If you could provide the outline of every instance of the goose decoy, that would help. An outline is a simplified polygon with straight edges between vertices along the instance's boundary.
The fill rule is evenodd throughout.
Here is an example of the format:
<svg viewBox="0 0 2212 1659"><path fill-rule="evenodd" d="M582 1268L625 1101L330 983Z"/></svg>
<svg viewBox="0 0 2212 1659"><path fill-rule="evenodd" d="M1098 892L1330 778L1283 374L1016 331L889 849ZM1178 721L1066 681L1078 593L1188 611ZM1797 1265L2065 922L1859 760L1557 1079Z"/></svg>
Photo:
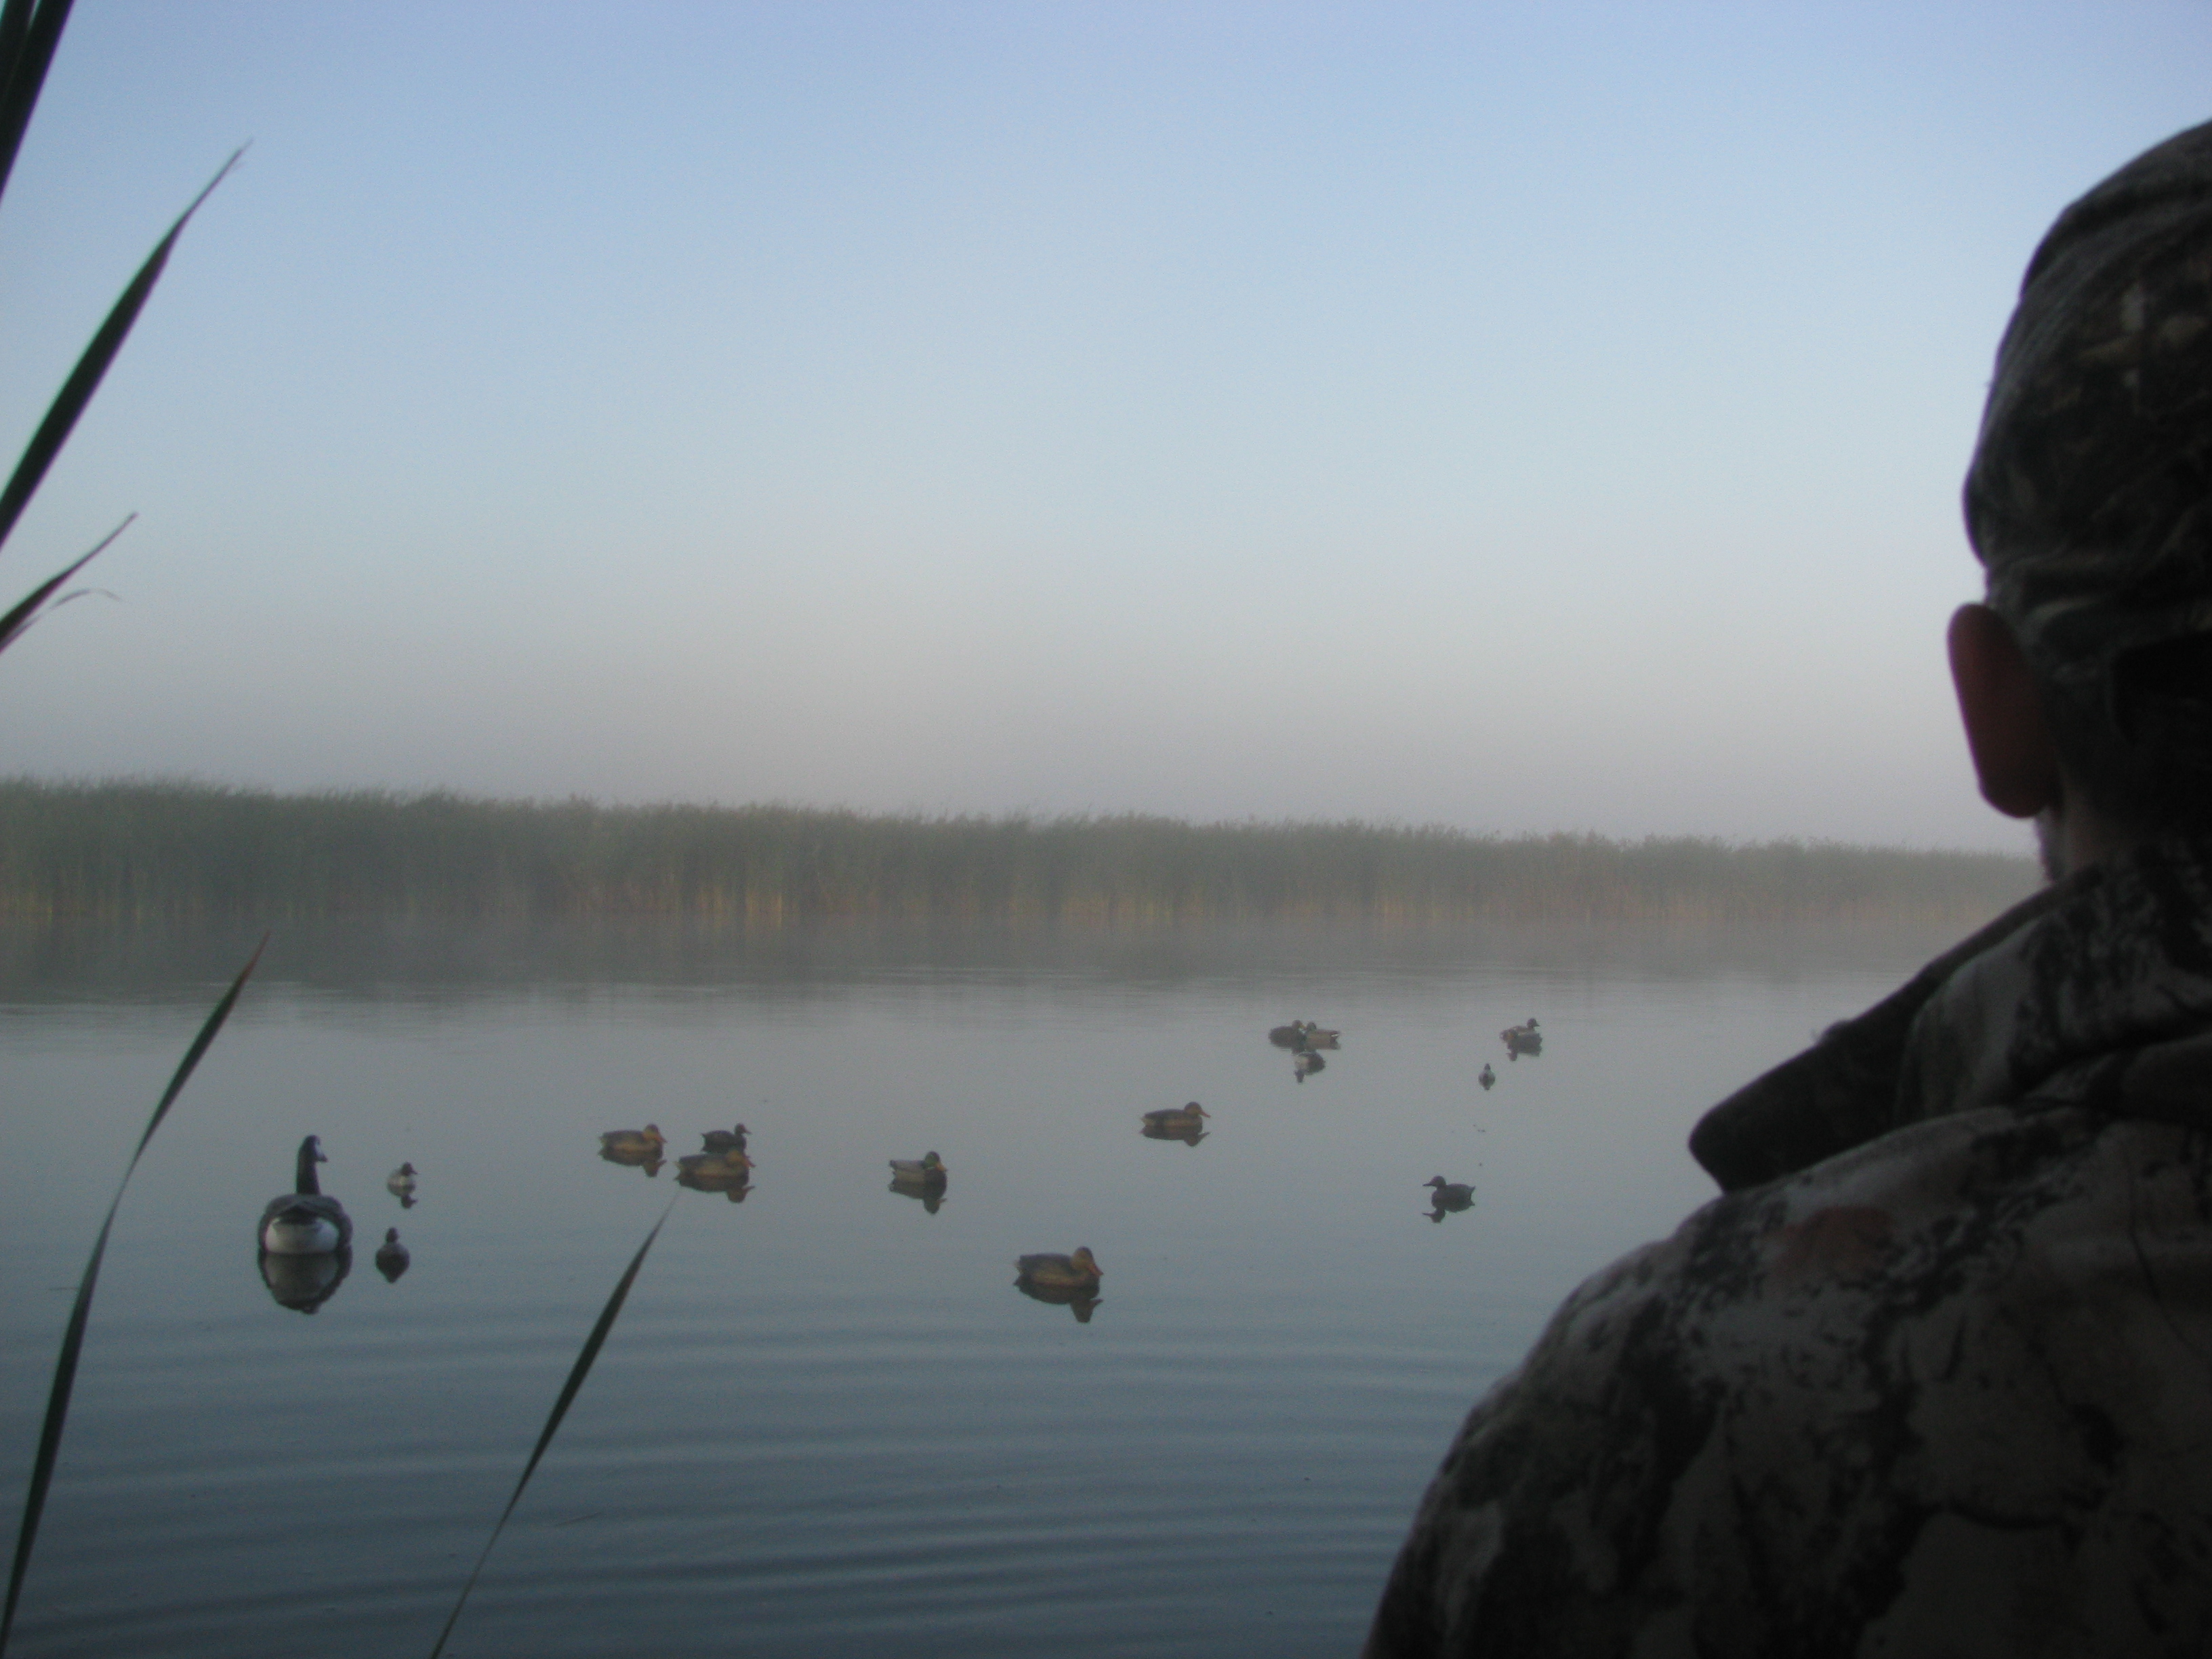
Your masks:
<svg viewBox="0 0 2212 1659"><path fill-rule="evenodd" d="M742 1153L746 1151L749 1131L744 1124L738 1121L732 1131L716 1130L705 1132L702 1136L702 1149L710 1153L726 1154L733 1152Z"/></svg>
<svg viewBox="0 0 2212 1659"><path fill-rule="evenodd" d="M1023 1255L1018 1259L1018 1282L1050 1289L1094 1289L1103 1274L1088 1246L1078 1248L1072 1255L1046 1253Z"/></svg>
<svg viewBox="0 0 2212 1659"><path fill-rule="evenodd" d="M938 1152L933 1150L926 1152L921 1159L891 1159L888 1161L896 1181L917 1184L942 1184L949 1174Z"/></svg>
<svg viewBox="0 0 2212 1659"><path fill-rule="evenodd" d="M408 1270L411 1259L407 1247L400 1242L397 1228L388 1228L383 1243L375 1252L374 1260L376 1267L388 1282L394 1282Z"/></svg>
<svg viewBox="0 0 2212 1659"><path fill-rule="evenodd" d="M1335 1049L1340 1047L1340 1030L1321 1028L1309 1022L1305 1026L1304 1047L1314 1049Z"/></svg>
<svg viewBox="0 0 2212 1659"><path fill-rule="evenodd" d="M258 1255L258 1267L266 1288L277 1304L289 1310L312 1316L334 1295L350 1271L352 1255L348 1247L332 1252L316 1255L283 1255L264 1251Z"/></svg>
<svg viewBox="0 0 2212 1659"><path fill-rule="evenodd" d="M326 1160L320 1149L319 1137L311 1133L302 1140L296 1157L295 1192L272 1199L264 1208L258 1233L263 1252L280 1255L316 1255L333 1254L348 1247L353 1224L340 1202L321 1194L315 1165Z"/></svg>
<svg viewBox="0 0 2212 1659"><path fill-rule="evenodd" d="M623 1129L603 1133L600 1136L603 1152L622 1157L658 1157L665 1147L665 1139L656 1125L648 1123L643 1130Z"/></svg>
<svg viewBox="0 0 2212 1659"><path fill-rule="evenodd" d="M1199 1103L1192 1102L1181 1108L1161 1109L1143 1113L1143 1122L1146 1128L1170 1133L1202 1129L1204 1120L1210 1115Z"/></svg>
<svg viewBox="0 0 2212 1659"><path fill-rule="evenodd" d="M1423 1184L1434 1189L1432 1201L1437 1210L1464 1210L1471 1206L1474 1199L1474 1188L1470 1184L1449 1182L1438 1175Z"/></svg>
<svg viewBox="0 0 2212 1659"><path fill-rule="evenodd" d="M1310 1049L1302 1049L1293 1055L1294 1080L1303 1085L1309 1075L1326 1070L1326 1061L1321 1054Z"/></svg>
<svg viewBox="0 0 2212 1659"><path fill-rule="evenodd" d="M417 1173L410 1162L405 1162L387 1177L386 1185L388 1191L401 1200L404 1207L411 1208L414 1203Z"/></svg>
<svg viewBox="0 0 2212 1659"><path fill-rule="evenodd" d="M1493 1087L1497 1080L1493 1067L1486 1061L1478 1077L1480 1086L1486 1091Z"/></svg>

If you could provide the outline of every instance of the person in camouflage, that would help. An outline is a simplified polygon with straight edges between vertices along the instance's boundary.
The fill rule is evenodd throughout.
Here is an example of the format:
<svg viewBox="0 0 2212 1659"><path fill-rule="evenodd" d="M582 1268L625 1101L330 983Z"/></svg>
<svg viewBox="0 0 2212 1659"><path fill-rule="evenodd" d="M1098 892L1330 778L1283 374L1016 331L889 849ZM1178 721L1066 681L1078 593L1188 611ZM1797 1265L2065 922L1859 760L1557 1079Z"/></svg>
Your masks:
<svg viewBox="0 0 2212 1659"><path fill-rule="evenodd" d="M2066 210L2035 252L2002 347L1964 501L1989 598L1953 618L1951 664L1982 793L2002 811L2037 819L2053 884L1938 959L1894 994L1711 1110L1691 1146L1723 1191L1674 1233L1595 1276L1568 1298L1522 1365L1474 1409L1426 1495L1384 1592L1366 1650L1375 1659L1443 1655L2198 1654L2212 1649L2212 123L2149 150Z"/></svg>

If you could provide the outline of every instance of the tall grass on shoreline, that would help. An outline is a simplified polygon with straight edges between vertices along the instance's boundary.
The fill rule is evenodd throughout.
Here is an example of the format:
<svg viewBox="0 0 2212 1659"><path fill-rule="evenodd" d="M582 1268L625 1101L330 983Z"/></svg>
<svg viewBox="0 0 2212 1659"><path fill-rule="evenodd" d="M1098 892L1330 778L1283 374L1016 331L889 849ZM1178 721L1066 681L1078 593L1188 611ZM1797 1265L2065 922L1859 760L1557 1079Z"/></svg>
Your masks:
<svg viewBox="0 0 2212 1659"><path fill-rule="evenodd" d="M1115 926L1281 920L1441 922L1481 920L1766 922L1928 917L1982 919L2033 890L2035 872L2024 858L1790 842L1742 845L1688 837L1624 842L1567 834L1509 838L1348 822L1204 824L1143 816L930 817L782 806L605 805L583 800L545 803L369 791L292 796L167 781L57 782L0 779L0 920L267 923L354 917L473 920L663 916L763 931L831 920L932 921Z"/></svg>

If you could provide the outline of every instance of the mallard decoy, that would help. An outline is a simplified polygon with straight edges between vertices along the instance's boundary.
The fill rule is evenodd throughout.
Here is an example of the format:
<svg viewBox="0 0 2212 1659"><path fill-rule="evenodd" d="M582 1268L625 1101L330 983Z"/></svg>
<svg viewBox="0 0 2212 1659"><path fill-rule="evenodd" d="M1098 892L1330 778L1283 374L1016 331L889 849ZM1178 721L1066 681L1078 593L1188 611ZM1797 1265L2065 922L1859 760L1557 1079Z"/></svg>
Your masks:
<svg viewBox="0 0 2212 1659"><path fill-rule="evenodd" d="M932 1149L919 1160L894 1158L888 1161L896 1180L921 1184L938 1184L945 1182L950 1172L936 1152Z"/></svg>
<svg viewBox="0 0 2212 1659"><path fill-rule="evenodd" d="M716 1130L705 1132L702 1136L702 1146L707 1152L726 1154L732 1152L741 1153L746 1151L749 1131L744 1123L738 1121L732 1131Z"/></svg>
<svg viewBox="0 0 2212 1659"><path fill-rule="evenodd" d="M1088 1246L1078 1248L1072 1255L1046 1253L1023 1255L1018 1259L1018 1281L1048 1289L1076 1290L1095 1288L1103 1274Z"/></svg>
<svg viewBox="0 0 2212 1659"><path fill-rule="evenodd" d="M1167 1132L1202 1129L1202 1121L1211 1115L1199 1103L1192 1102L1181 1108L1161 1109L1143 1113L1143 1123L1149 1128Z"/></svg>
<svg viewBox="0 0 2212 1659"><path fill-rule="evenodd" d="M416 1186L417 1173L410 1161L404 1163L387 1177L386 1187L390 1193L402 1200L403 1205L411 1206Z"/></svg>
<svg viewBox="0 0 2212 1659"><path fill-rule="evenodd" d="M1494 1071L1489 1063L1486 1061L1477 1080L1480 1087L1486 1091L1493 1087L1497 1080Z"/></svg>
<svg viewBox="0 0 2212 1659"><path fill-rule="evenodd" d="M1304 1046L1306 1029L1305 1023L1300 1020L1295 1020L1289 1024L1272 1028L1267 1035L1271 1044L1285 1048L1296 1048Z"/></svg>
<svg viewBox="0 0 2212 1659"><path fill-rule="evenodd" d="M603 1151L622 1156L658 1156L665 1146L665 1139L655 1124L648 1123L643 1130L623 1129L603 1133L600 1136Z"/></svg>
<svg viewBox="0 0 2212 1659"><path fill-rule="evenodd" d="M315 1134L303 1139L296 1157L295 1192L272 1199L264 1208L258 1234L263 1251L277 1255L320 1255L343 1250L349 1243L353 1224L337 1200L321 1194L315 1165L326 1160Z"/></svg>
<svg viewBox="0 0 2212 1659"><path fill-rule="evenodd" d="M1309 1075L1326 1070L1326 1061L1321 1054L1310 1049L1301 1049L1293 1057L1294 1080L1303 1085Z"/></svg>
<svg viewBox="0 0 2212 1659"><path fill-rule="evenodd" d="M1423 1184L1434 1189L1432 1201L1437 1208L1443 1210L1462 1210L1470 1206L1474 1199L1474 1188L1470 1184L1449 1182L1438 1175Z"/></svg>
<svg viewBox="0 0 2212 1659"><path fill-rule="evenodd" d="M378 1269L388 1282L394 1282L408 1270L411 1259L408 1248L400 1242L397 1228L388 1228L383 1243L375 1252L374 1260Z"/></svg>

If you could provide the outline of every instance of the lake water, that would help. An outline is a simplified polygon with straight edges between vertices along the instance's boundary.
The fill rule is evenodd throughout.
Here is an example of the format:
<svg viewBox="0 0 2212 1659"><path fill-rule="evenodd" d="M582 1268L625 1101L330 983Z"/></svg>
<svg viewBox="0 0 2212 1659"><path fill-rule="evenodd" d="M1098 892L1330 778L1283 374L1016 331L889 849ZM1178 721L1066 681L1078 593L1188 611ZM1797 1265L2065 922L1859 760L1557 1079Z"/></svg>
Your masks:
<svg viewBox="0 0 2212 1659"><path fill-rule="evenodd" d="M142 1164L118 1220L15 1644L18 1653L427 1655L607 1293L672 1195L678 1200L611 1339L492 1559L447 1651L478 1655L1322 1655L1353 1651L1415 1501L1467 1407L1519 1357L1574 1283L1712 1195L1682 1139L1711 1102L1887 990L1947 936L1230 932L1079 936L818 933L750 944L647 928L534 933L326 929L285 933ZM0 939L1 1497L11 1538L62 1325L102 1209L159 1090L250 940L21 933ZM311 1132L358 1231L350 1273L312 1315L279 1305L258 1267L254 1225ZM741 1118L758 1166L741 1202L599 1159L599 1132L657 1121L678 1153ZM1105 1270L1095 1307L1053 1304L1015 1287L1014 1257L1081 1245ZM1302 1085L1266 1030L1297 1016L1342 1029L1342 1048ZM936 1207L888 1189L887 1161L933 1148L951 1172ZM1212 1115L1199 1145L1145 1139L1139 1115L1196 1099ZM1535 1015L1544 1054L1510 1063L1497 1033ZM1474 1207L1435 1217L1425 1180L1474 1183ZM369 1253L397 1224L412 1267L387 1284ZM419 1203L404 1212L384 1177L404 1159L420 1170Z"/></svg>

